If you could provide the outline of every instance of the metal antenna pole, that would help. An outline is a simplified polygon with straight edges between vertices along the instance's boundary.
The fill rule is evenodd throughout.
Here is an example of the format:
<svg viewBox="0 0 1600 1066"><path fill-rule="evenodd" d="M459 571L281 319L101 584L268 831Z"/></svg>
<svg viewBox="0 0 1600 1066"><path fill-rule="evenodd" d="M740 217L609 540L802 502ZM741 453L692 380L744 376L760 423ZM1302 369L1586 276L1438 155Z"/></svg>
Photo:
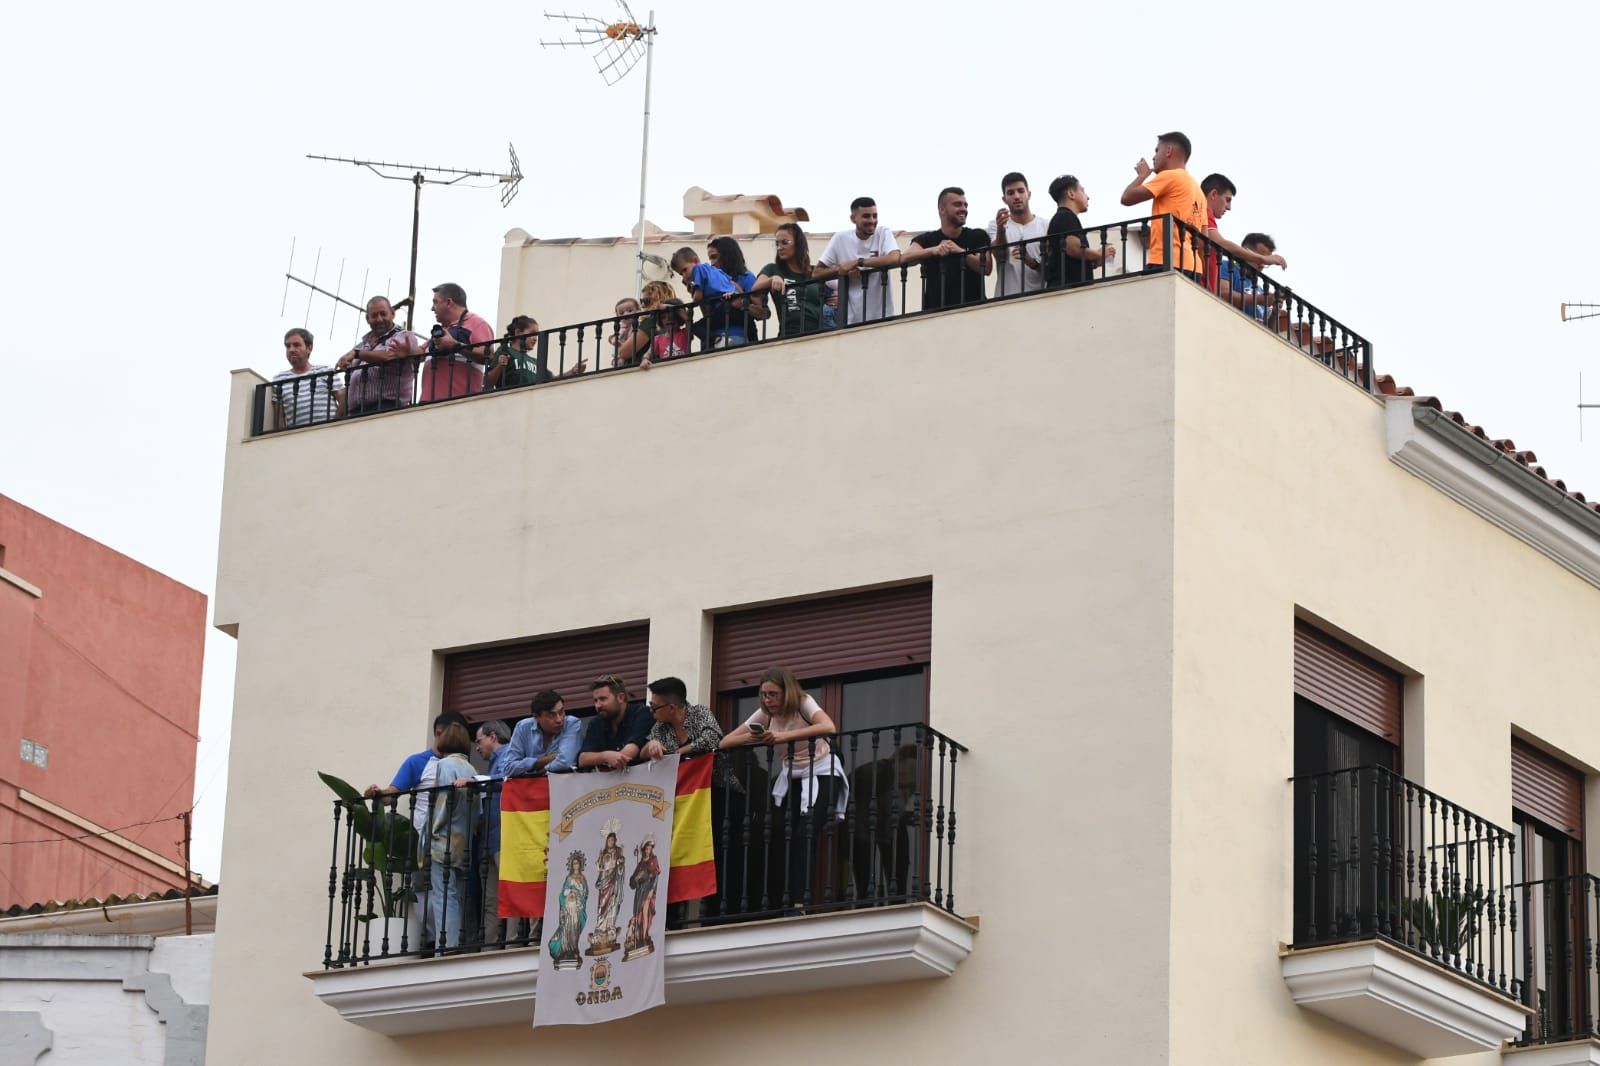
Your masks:
<svg viewBox="0 0 1600 1066"><path fill-rule="evenodd" d="M406 330L411 331L413 326L416 297L416 282L420 221L420 198L425 179L420 171L411 176L414 186L414 204L406 319Z"/></svg>
<svg viewBox="0 0 1600 1066"><path fill-rule="evenodd" d="M514 146L509 146L510 168L508 172L463 169L311 154L306 155L308 159L349 164L366 168L383 179L408 181L414 185L412 238L408 289L406 327L409 331L413 325L416 295L416 277L419 246L421 192L423 184L455 185L469 178L487 178L504 187L501 193L502 207L508 206L515 197L523 176ZM411 171L407 175L391 171Z"/></svg>
<svg viewBox="0 0 1600 1066"><path fill-rule="evenodd" d="M651 9L645 31L646 43L645 76L639 206L637 230L636 296L642 297L642 290L644 281L646 192L648 167L648 155L651 109L651 89L653 69L654 13Z"/></svg>
<svg viewBox="0 0 1600 1066"><path fill-rule="evenodd" d="M592 49L598 71L608 85L616 85L637 63L642 49L644 53L646 72L641 153L640 206L638 217L636 291L642 290L645 261L644 236L653 60L653 43L656 32L653 10L645 25L641 25L635 20L626 0L618 0L620 18L609 21L587 14L545 13L546 18L564 25L572 37L540 41L541 47Z"/></svg>

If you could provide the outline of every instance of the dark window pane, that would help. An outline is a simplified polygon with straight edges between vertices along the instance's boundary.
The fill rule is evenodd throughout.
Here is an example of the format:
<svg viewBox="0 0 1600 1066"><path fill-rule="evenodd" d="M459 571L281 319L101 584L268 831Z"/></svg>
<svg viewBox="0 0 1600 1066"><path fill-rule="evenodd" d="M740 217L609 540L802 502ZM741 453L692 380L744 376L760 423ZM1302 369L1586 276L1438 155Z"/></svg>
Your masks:
<svg viewBox="0 0 1600 1066"><path fill-rule="evenodd" d="M836 723L841 730L852 731L896 725L923 724L926 703L924 673L918 672L869 680L845 682L842 688L841 722Z"/></svg>

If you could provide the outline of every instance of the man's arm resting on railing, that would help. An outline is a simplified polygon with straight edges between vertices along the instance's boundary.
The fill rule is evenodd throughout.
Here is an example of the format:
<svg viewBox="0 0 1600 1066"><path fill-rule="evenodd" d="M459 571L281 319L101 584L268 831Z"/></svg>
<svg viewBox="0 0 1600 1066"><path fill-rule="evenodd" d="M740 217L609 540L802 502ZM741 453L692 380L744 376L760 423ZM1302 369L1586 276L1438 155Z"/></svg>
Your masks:
<svg viewBox="0 0 1600 1066"><path fill-rule="evenodd" d="M1222 236L1215 227L1209 227L1206 231L1206 236L1230 255L1257 268L1268 265L1274 265L1287 268L1286 260L1276 254L1264 255L1245 248Z"/></svg>
<svg viewBox="0 0 1600 1066"><path fill-rule="evenodd" d="M1088 248L1076 234L1069 234L1064 243L1065 251L1068 256L1096 264L1100 264L1105 260L1107 252L1107 246L1103 245L1098 249Z"/></svg>

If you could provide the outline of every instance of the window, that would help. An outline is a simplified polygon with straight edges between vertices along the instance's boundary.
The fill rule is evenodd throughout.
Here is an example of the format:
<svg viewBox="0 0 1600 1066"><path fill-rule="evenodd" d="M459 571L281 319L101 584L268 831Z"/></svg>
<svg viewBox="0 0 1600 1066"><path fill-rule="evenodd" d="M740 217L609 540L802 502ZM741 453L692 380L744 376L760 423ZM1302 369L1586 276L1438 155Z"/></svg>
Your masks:
<svg viewBox="0 0 1600 1066"><path fill-rule="evenodd" d="M927 722L927 680L931 663L931 584L920 584L718 615L713 642L713 683L719 716L725 729L731 728L755 710L760 676L775 664L789 667L841 730L850 731Z"/></svg>
<svg viewBox="0 0 1600 1066"><path fill-rule="evenodd" d="M1380 910L1392 921L1399 887L1362 875L1360 842L1395 841L1404 835L1405 802L1399 787L1402 676L1298 620L1294 632L1294 817L1295 821L1294 896L1295 943L1301 946L1374 935L1378 931Z"/></svg>
<svg viewBox="0 0 1600 1066"><path fill-rule="evenodd" d="M474 723L498 718L511 722L526 716L534 692L550 688L562 694L568 712L582 716L592 711L591 682L602 673L616 673L627 682L631 698L642 699L647 679L649 627L643 625L555 637L451 654L446 657L443 709L459 711Z"/></svg>
<svg viewBox="0 0 1600 1066"><path fill-rule="evenodd" d="M1595 902L1588 878L1584 876L1583 773L1516 737L1511 749L1513 812L1520 869L1516 872L1524 887L1518 904L1527 918L1525 934L1519 935L1517 950L1531 961L1526 980L1528 1004L1536 1009L1534 1038L1545 1042L1581 1038L1587 1031L1584 1015L1589 992L1583 947L1593 933L1591 915Z"/></svg>
<svg viewBox="0 0 1600 1066"><path fill-rule="evenodd" d="M716 618L713 643L713 685L717 712L725 731L747 718L757 707L761 675L772 665L787 666L845 735L833 748L849 784L849 815L844 823L829 823L817 840L806 879L811 900L841 899L853 885L853 898L893 901L911 898L928 877L926 819L930 812L933 760L916 727L928 722L928 677L931 666L931 585L924 583L724 614ZM781 870L783 865L765 859L761 841L753 836L730 865L748 884L759 885L763 869ZM750 795L765 796L769 783L758 757L749 765L733 762ZM776 899L784 886L768 884L766 892Z"/></svg>

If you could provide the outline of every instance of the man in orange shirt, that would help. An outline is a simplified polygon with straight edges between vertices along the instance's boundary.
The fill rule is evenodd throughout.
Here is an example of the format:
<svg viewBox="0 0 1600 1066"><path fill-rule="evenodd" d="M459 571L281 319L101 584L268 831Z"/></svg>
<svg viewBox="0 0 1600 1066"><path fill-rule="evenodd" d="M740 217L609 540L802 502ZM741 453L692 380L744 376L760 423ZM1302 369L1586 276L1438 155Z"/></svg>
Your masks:
<svg viewBox="0 0 1600 1066"><path fill-rule="evenodd" d="M1152 215L1168 214L1203 235L1207 229L1206 202L1200 185L1185 168L1191 153L1191 142L1182 132L1169 132L1159 136L1152 156L1153 164L1141 158L1136 165L1136 177L1123 192L1120 202L1125 206L1132 206L1152 200ZM1200 254L1191 235L1182 230L1173 233L1173 246L1177 251L1179 268L1200 280ZM1160 219L1151 223L1150 242L1145 263L1152 267L1165 265L1163 223Z"/></svg>

